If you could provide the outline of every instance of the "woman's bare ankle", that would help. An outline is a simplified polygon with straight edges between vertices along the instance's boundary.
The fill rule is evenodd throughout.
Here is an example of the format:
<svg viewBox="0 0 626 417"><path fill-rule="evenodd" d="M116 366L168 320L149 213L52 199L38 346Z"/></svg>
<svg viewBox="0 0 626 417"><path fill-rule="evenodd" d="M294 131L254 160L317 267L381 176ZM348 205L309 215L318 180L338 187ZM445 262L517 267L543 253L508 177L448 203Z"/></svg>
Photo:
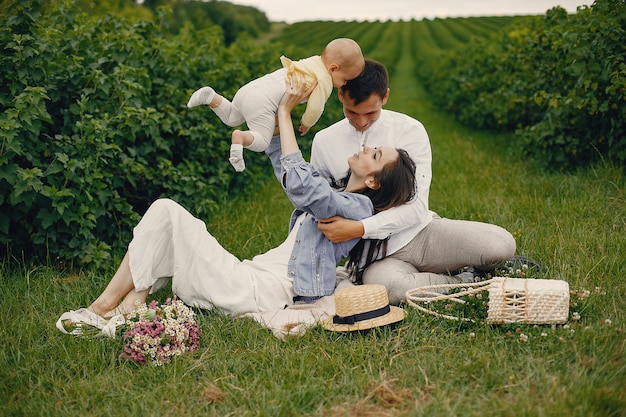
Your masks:
<svg viewBox="0 0 626 417"><path fill-rule="evenodd" d="M105 317L107 312L111 311L115 307L108 304L103 300L97 299L88 307L88 311L89 310L101 317Z"/></svg>

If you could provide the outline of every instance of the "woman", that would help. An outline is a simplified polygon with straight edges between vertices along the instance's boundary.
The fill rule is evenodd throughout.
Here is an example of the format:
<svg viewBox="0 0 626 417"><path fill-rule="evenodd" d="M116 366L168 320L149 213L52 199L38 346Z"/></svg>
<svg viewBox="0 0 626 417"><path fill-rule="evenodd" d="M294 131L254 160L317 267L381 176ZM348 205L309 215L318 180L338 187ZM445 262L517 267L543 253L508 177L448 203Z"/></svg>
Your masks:
<svg viewBox="0 0 626 417"><path fill-rule="evenodd" d="M414 164L404 151L392 148L366 149L348 158L351 170L344 192L335 191L303 158L297 143L290 115L292 109L306 98L315 85L306 90L302 79L294 76L279 106L277 115L281 136L274 139L266 152L272 161L276 175L296 209L292 215L289 235L281 245L250 260L241 261L225 250L207 230L205 224L172 200L161 199L152 204L134 230L134 237L121 264L102 294L88 308L70 312L74 322L104 321L132 311L137 304L144 303L148 294L161 288L171 276L173 292L187 305L208 309L215 308L235 316L283 309L304 297L304 301L333 293L335 286L335 268L339 260L347 256L358 240L337 244L329 242L318 229L316 218L325 218L337 215L358 219L370 216L376 211L405 203L415 194Z"/></svg>

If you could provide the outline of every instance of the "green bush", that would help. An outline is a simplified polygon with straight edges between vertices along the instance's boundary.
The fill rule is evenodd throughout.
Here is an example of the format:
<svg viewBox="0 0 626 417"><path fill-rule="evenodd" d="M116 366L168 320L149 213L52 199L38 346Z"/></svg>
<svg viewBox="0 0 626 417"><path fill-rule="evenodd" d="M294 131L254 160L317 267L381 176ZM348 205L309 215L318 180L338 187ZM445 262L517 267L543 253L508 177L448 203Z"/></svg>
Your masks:
<svg viewBox="0 0 626 417"><path fill-rule="evenodd" d="M549 10L545 16L526 20L503 33L499 38L474 41L470 47L455 51L440 63L426 68L423 72L428 78L431 91L440 105L456 114L461 121L479 128L516 130L527 153L535 158L546 167L568 169L587 165L600 159L608 159L623 165L626 161L626 65L623 58L626 54L626 4L620 0L597 0L591 7L581 6L577 13L569 15L560 7Z"/></svg>
<svg viewBox="0 0 626 417"><path fill-rule="evenodd" d="M177 36L169 35L163 22L168 18L162 13L155 22L131 22L112 16L94 18L78 12L72 2L14 1L3 4L0 12L5 23L0 30L0 139L0 242L6 254L30 259L100 265L110 256L112 248L123 250L130 237L130 232L151 201L161 196L173 198L200 216L206 216L215 204L228 196L229 189L241 192L259 183L257 178L270 172L262 154L247 153L248 168L243 174L235 174L227 160L231 128L222 125L209 109L199 108L188 110L185 105L191 92L208 83L230 98L239 86L277 66L280 53L271 46L260 46L244 39L224 47L221 29L216 26L199 32L184 27Z"/></svg>

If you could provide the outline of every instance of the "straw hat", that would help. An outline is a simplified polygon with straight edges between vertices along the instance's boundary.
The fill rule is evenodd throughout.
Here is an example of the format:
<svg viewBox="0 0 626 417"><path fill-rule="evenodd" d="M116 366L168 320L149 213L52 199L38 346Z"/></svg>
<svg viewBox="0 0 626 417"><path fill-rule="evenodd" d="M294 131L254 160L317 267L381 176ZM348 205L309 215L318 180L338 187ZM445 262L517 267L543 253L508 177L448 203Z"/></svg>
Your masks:
<svg viewBox="0 0 626 417"><path fill-rule="evenodd" d="M336 315L325 319L322 323L323 327L328 330L341 332L348 331L365 330L401 321L405 316L404 310L394 306L390 306L386 288L381 285L358 285L356 286L340 289L335 292L335 303Z"/></svg>

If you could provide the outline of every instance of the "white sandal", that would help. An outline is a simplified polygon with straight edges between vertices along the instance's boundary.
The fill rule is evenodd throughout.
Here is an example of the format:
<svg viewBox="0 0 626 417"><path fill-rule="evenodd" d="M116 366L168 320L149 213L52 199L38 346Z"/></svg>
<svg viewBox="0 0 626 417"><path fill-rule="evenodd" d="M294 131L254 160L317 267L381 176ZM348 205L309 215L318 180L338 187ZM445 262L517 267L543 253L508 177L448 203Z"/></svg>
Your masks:
<svg viewBox="0 0 626 417"><path fill-rule="evenodd" d="M109 320L103 318L87 308L81 308L77 310L71 310L62 314L56 323L56 327L62 332L66 334L79 335L83 334L85 325L101 330L108 324ZM64 323L68 321L75 325L73 330L69 331L65 328Z"/></svg>
<svg viewBox="0 0 626 417"><path fill-rule="evenodd" d="M117 314L108 319L103 318L88 308L81 308L77 310L73 310L63 313L56 323L56 327L65 334L69 334L77 336L98 336L102 335L115 338L116 334L116 329L126 321L124 314ZM70 322L74 328L69 332L65 326L65 322Z"/></svg>
<svg viewBox="0 0 626 417"><path fill-rule="evenodd" d="M117 314L109 319L107 324L102 328L102 334L108 337L112 338L116 338L116 331L118 326L123 325L126 321L124 314Z"/></svg>

